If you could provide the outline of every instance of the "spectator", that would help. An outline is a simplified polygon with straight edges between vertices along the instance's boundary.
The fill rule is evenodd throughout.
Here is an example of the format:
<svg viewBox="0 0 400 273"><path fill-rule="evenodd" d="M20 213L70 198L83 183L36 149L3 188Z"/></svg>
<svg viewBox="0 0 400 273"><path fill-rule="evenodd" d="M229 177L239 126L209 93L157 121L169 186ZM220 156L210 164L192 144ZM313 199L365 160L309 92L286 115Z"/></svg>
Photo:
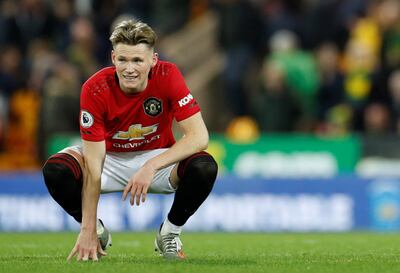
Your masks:
<svg viewBox="0 0 400 273"><path fill-rule="evenodd" d="M400 70L396 70L389 76L388 85L389 90L391 97L391 106L393 117L392 115L393 122L393 126L398 135L399 133L400 135Z"/></svg>
<svg viewBox="0 0 400 273"><path fill-rule="evenodd" d="M46 147L48 147L49 141L54 136L58 134L79 134L79 127L77 123L79 119L79 107L80 85L79 73L72 65L64 61L61 61L56 64L51 74L44 85L42 97L41 114L42 137L40 139L41 144L45 146L41 148L43 156L47 156Z"/></svg>
<svg viewBox="0 0 400 273"><path fill-rule="evenodd" d="M11 40L12 33L10 33L11 29L11 25L13 21L14 17L17 12L18 9L16 1L8 0L4 0L0 2L0 29L3 31L0 31L0 45L10 44Z"/></svg>
<svg viewBox="0 0 400 273"><path fill-rule="evenodd" d="M13 46L5 46L0 49L2 53L0 56L0 152L3 148L5 135L7 131L9 115L9 102L10 98L15 91L23 86L23 75L25 74L23 70L22 59L21 53L17 47Z"/></svg>
<svg viewBox="0 0 400 273"><path fill-rule="evenodd" d="M61 57L60 55L53 51L50 46L48 40L42 39L36 39L29 44L26 56L27 56L29 73L28 85L31 89L35 90L40 93L42 91L44 83L48 76L51 70Z"/></svg>
<svg viewBox="0 0 400 273"><path fill-rule="evenodd" d="M161 37L178 29L189 19L190 13L190 1L184 0L153 0L152 13L152 20L155 26L159 33L158 35Z"/></svg>
<svg viewBox="0 0 400 273"><path fill-rule="evenodd" d="M92 22L88 18L84 17L79 17L72 22L70 30L71 38L71 43L67 50L67 54L68 58L78 69L81 76L81 82L88 78L99 68L99 64L96 57L97 44L96 40L97 38Z"/></svg>
<svg viewBox="0 0 400 273"><path fill-rule="evenodd" d="M364 117L364 129L366 134L378 134L382 135L390 132L391 128L390 124L391 124L390 114L387 105L380 103L372 103L366 107Z"/></svg>
<svg viewBox="0 0 400 273"><path fill-rule="evenodd" d="M345 136L351 133L353 118L353 109L347 104L341 103L343 104L338 104L328 109L324 123L319 126L317 133L323 135L333 137L340 137Z"/></svg>
<svg viewBox="0 0 400 273"><path fill-rule="evenodd" d="M249 1L241 0L215 0L215 7L219 15L219 23L218 40L220 47L224 50L226 57L224 68L222 75L223 81L224 100L228 104L233 116L240 116L248 113L247 105L249 91L245 84L250 68L251 64L256 56L262 44L263 34L263 27L259 12L255 8Z"/></svg>
<svg viewBox="0 0 400 273"><path fill-rule="evenodd" d="M376 102L387 103L388 97L386 90L387 75L381 70L380 59L382 48L383 33L393 26L400 19L400 4L394 0L376 0L371 2L368 7L366 16L359 18L355 23L351 31L350 37L347 43L344 57L345 69L345 91L346 99L351 105L354 110L354 119L353 130L363 130L365 123L364 111L367 104Z"/></svg>
<svg viewBox="0 0 400 273"><path fill-rule="evenodd" d="M304 0L271 0L269 1L259 1L259 5L262 12L262 16L263 20L266 38L268 40L275 33L281 30L288 30L294 33L299 36L302 34L303 30L302 30L304 23L303 24L304 19L302 15L302 12L306 4Z"/></svg>
<svg viewBox="0 0 400 273"><path fill-rule="evenodd" d="M51 36L53 24L51 13L43 0L21 0L18 5L18 10L8 21L6 30L5 28L5 33L7 33L7 42L17 44L24 52L32 41L39 38L50 38Z"/></svg>
<svg viewBox="0 0 400 273"><path fill-rule="evenodd" d="M52 38L52 43L57 51L61 53L64 53L71 42L71 36L69 32L70 26L73 19L75 15L75 12L73 8L73 2L68 0L57 0L51 2L51 8L52 14L54 18Z"/></svg>
<svg viewBox="0 0 400 273"><path fill-rule="evenodd" d="M320 83L318 88L317 95L318 119L323 123L327 118L328 113L331 108L342 103L344 101L343 86L343 75L339 68L339 51L338 46L331 42L326 42L321 44L316 51L316 58L318 69L319 79Z"/></svg>
<svg viewBox="0 0 400 273"><path fill-rule="evenodd" d="M304 39L304 46L307 48L316 48L325 41L335 41L336 46L341 50L343 50L348 40L351 27L357 18L364 14L368 1L362 0L318 0L307 9L302 16L304 27L303 31Z"/></svg>
<svg viewBox="0 0 400 273"><path fill-rule="evenodd" d="M278 62L268 61L264 63L261 75L261 84L259 92L254 96L252 108L254 113L253 115L262 131L267 132L287 132L292 131L298 128L302 118L301 107L296 95L287 86L284 69L283 69Z"/></svg>
<svg viewBox="0 0 400 273"><path fill-rule="evenodd" d="M269 42L271 53L267 58L267 60L279 63L284 70L286 77L286 82L288 87L295 92L301 104L301 107L304 115L302 125L303 126L302 130L312 130L314 126L316 114L316 99L319 82L315 58L311 53L303 50L298 43L298 38L293 32L286 30L282 30L275 33L271 38Z"/></svg>

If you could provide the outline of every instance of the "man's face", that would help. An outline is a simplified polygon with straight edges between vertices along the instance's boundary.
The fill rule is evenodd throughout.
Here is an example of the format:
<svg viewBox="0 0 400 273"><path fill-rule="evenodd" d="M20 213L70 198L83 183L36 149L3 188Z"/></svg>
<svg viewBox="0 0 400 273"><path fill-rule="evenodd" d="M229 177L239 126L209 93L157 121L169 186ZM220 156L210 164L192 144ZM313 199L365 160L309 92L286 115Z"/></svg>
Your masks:
<svg viewBox="0 0 400 273"><path fill-rule="evenodd" d="M146 88L148 81L148 75L152 67L156 66L157 60L157 54L145 44L129 45L120 43L115 46L112 52L112 61L116 68L116 72L119 80L119 84L121 88L126 94L130 94L140 92Z"/></svg>

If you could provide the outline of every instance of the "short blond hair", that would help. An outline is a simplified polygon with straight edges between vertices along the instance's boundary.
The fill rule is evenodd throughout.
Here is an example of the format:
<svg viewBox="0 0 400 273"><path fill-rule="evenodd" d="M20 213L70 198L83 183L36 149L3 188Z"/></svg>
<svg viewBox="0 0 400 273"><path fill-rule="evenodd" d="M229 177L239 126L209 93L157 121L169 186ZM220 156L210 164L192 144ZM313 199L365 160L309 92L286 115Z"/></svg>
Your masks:
<svg viewBox="0 0 400 273"><path fill-rule="evenodd" d="M156 34L151 27L144 23L140 21L128 20L124 20L117 25L111 35L109 39L114 47L119 43L131 45L136 45L142 43L147 44L150 48L154 48L157 38Z"/></svg>

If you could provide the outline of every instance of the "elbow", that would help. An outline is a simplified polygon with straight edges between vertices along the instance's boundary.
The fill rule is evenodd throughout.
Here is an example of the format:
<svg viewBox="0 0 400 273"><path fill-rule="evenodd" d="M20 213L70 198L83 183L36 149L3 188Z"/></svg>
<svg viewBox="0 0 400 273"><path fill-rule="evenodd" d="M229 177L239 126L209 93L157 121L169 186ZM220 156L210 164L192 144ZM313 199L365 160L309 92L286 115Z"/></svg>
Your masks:
<svg viewBox="0 0 400 273"><path fill-rule="evenodd" d="M202 151L207 149L208 148L209 140L209 135L207 134L204 136L203 136L199 142L199 151Z"/></svg>
<svg viewBox="0 0 400 273"><path fill-rule="evenodd" d="M208 141L203 143L202 143L199 148L199 151L202 151L207 149L208 147Z"/></svg>

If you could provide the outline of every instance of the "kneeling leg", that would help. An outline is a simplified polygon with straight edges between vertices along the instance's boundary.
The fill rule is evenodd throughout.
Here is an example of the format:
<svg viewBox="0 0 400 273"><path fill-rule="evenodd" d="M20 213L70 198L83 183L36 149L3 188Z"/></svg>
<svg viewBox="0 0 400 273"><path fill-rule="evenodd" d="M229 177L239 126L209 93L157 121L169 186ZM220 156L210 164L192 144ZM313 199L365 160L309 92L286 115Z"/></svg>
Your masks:
<svg viewBox="0 0 400 273"><path fill-rule="evenodd" d="M57 153L49 158L44 165L42 170L45 183L50 194L57 203L70 215L78 222L81 222L82 218L82 200L81 196L82 188L82 170L77 160L71 155L64 153Z"/></svg>

